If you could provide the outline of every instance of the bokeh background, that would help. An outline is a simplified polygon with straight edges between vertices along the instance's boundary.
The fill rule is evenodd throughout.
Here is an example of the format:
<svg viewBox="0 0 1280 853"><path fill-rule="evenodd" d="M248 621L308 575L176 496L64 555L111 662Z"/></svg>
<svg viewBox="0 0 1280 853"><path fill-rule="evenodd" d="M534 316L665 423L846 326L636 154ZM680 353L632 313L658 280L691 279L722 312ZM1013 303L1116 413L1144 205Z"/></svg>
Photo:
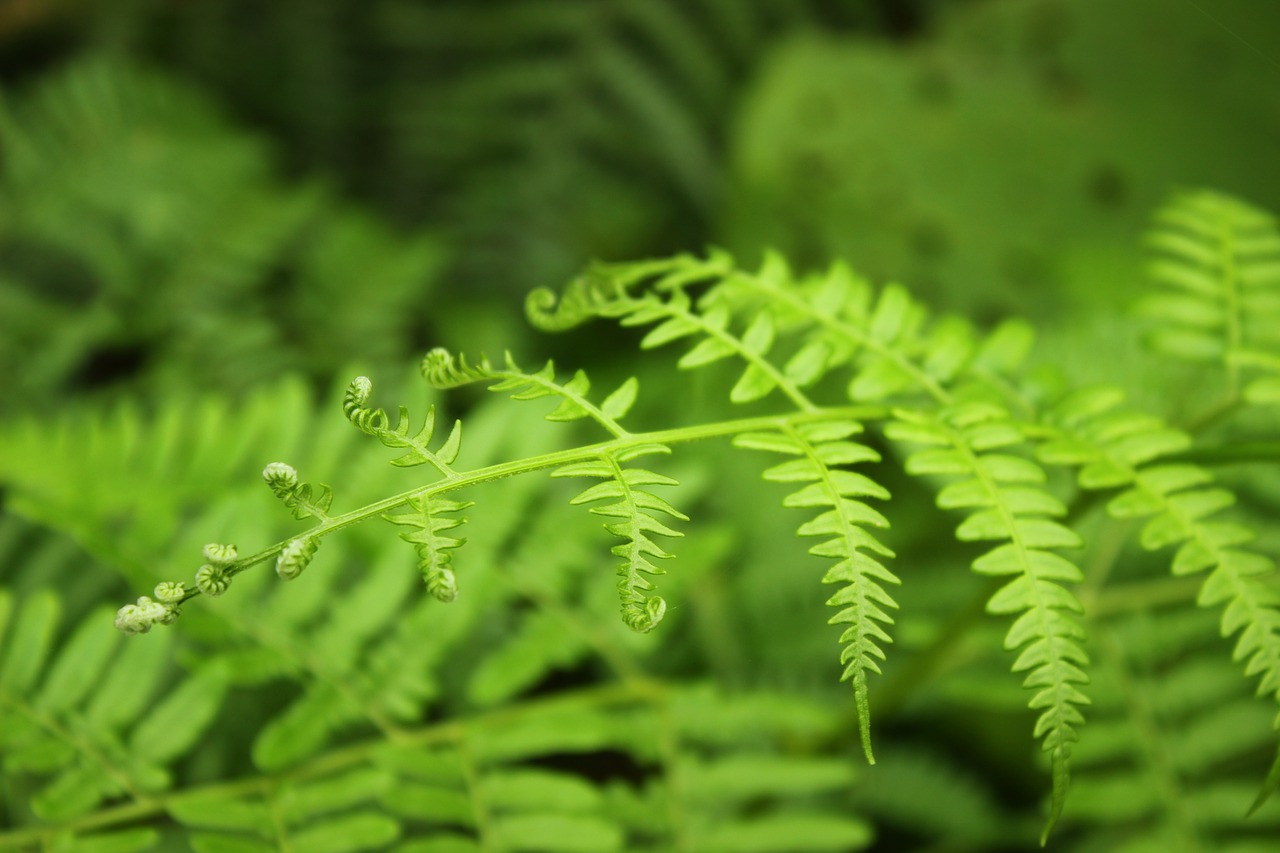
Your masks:
<svg viewBox="0 0 1280 853"><path fill-rule="evenodd" d="M299 371L323 383L346 361L395 366L430 344L499 350L523 335L517 308L525 290L566 280L592 258L622 259L723 245L751 264L771 245L803 267L842 257L875 280L901 279L933 306L984 320L1018 313L1044 326L1094 324L1100 308L1123 309L1142 284L1134 246L1153 208L1179 186L1211 186L1274 209L1280 201L1280 9L1252 0L559 0L490 2L387 0L187 0L180 2L9 0L0 7L0 194L0 368L7 377L6 410L75 393L188 383L239 391L281 371Z"/></svg>

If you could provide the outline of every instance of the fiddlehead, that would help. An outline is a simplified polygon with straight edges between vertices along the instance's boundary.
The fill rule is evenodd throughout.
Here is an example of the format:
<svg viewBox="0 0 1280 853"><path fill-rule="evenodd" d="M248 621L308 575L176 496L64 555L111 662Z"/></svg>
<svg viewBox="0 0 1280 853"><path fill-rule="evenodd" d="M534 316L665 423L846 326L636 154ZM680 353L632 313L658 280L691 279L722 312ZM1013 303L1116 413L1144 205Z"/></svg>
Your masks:
<svg viewBox="0 0 1280 853"><path fill-rule="evenodd" d="M312 518L322 522L329 519L328 513L333 497L332 489L324 483L315 488L309 483L301 483L296 470L290 465L280 462L274 462L267 465L262 472L263 479L274 494L289 508L296 519L301 520ZM212 563L220 562L210 558Z"/></svg>
<svg viewBox="0 0 1280 853"><path fill-rule="evenodd" d="M461 421L456 421L444 443L435 452L428 448L435 429L435 407L429 408L423 426L412 436L408 409L401 405L396 427L390 427L390 421L385 409L369 409L367 405L372 389L372 381L361 375L351 382L344 395L342 405L343 413L356 428L367 434L378 438L381 443L390 448L407 450L405 454L390 462L397 467L409 467L429 463L445 476L452 474L451 464L455 461L461 442Z"/></svg>

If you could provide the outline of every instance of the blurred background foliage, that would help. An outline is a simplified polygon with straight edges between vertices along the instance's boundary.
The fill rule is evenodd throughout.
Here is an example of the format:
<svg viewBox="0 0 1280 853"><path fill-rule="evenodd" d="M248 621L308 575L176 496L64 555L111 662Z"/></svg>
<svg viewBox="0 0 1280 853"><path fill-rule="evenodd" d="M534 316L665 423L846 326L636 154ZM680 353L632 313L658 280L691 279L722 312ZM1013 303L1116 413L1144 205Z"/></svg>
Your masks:
<svg viewBox="0 0 1280 853"><path fill-rule="evenodd" d="M1208 186L1280 210L1280 6L1255 0L358 0L12 0L0 4L0 364L8 389L0 398L0 579L20 596L63 582L66 610L79 615L171 576L204 539L246 529L263 542L286 534L283 520L267 522L256 467L280 453L328 478L345 466L352 500L403 488L403 473L375 470L332 404L353 363L394 386L430 345L590 367L600 383L639 371L650 415L659 414L668 372L643 365L610 329L535 340L519 317L525 291L566 281L592 258L623 259L724 245L750 267L771 246L803 268L842 258L875 280L900 279L928 303L984 322L1021 314L1040 330L1041 357L1080 378L1109 377L1174 412L1198 391L1182 374L1140 354L1128 309L1143 287L1139 241L1153 209L1179 186ZM880 767L855 789L851 806L875 820L885 849L990 849L1030 844L1044 780L1026 736L1024 703L993 640L970 633L942 660L886 672L880 719L899 713ZM667 599L690 601L645 663L738 686L818 697L847 725L852 701L835 679L819 584L782 582L777 567L795 561L794 525L753 469L714 452L679 473L691 503L734 523L692 534ZM899 652L936 648L954 628L954 602L983 601L961 548L924 528L931 496L885 469L876 473L895 495L894 536L916 582L904 589ZM583 681L584 644L563 643L517 685L460 688L459 664L444 674L448 712L520 694L545 670ZM247 616L194 616L187 666L230 644L249 668L255 643ZM526 614L542 592L494 607L473 636L472 660L501 647L505 630L546 640ZM478 460L543 439L509 434L491 407L477 407ZM217 734L249 739L288 699L273 695ZM723 416L719 394L691 378L686 415ZM388 546L357 537L337 562L351 569L379 559ZM188 769L195 779L247 772L230 758L205 756ZM475 563L536 559L501 537ZM609 583L598 582L588 610L615 622ZM1081 815L1104 819L1109 797L1085 790ZM1154 680L1169 659L1142 648L1132 653ZM258 683L301 663L259 662ZM1276 489L1256 487L1260 512L1275 511ZM1101 714L1120 701L1104 671ZM492 525L515 527L523 497ZM937 807L924 815L914 804L921 789Z"/></svg>
<svg viewBox="0 0 1280 853"><path fill-rule="evenodd" d="M326 378L347 358L385 364L434 342L500 349L521 331L499 320L528 288L566 281L588 258L623 259L722 244L749 262L773 245L802 267L844 258L875 279L900 278L934 305L984 320L1016 313L1043 324L1083 322L1127 305L1141 282L1133 246L1152 208L1178 186L1211 186L1271 208L1280 203L1280 110L1274 97L1280 41L1274 9L1252 1L1097 0L753 0L574 0L447 2L317 0L101 3L18 0L0 18L4 94L0 296L5 324L0 362L26 395L85 385L189 380L239 390L280 369Z"/></svg>

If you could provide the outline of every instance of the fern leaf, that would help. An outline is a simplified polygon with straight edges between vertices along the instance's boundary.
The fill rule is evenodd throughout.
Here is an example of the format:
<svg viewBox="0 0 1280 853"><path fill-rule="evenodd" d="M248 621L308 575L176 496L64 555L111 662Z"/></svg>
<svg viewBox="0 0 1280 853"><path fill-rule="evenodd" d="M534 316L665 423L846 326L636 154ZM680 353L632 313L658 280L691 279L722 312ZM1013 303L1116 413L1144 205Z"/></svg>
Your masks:
<svg viewBox="0 0 1280 853"><path fill-rule="evenodd" d="M428 590L438 600L448 603L456 599L457 583L452 567L452 550L464 544L466 540L443 534L462 525L467 520L452 515L474 505L474 502L463 502L434 497L414 497L407 502L412 512L383 516L391 523L415 527L413 532L402 534L401 538L415 546L419 556L419 566Z"/></svg>
<svg viewBox="0 0 1280 853"><path fill-rule="evenodd" d="M389 418L384 409L368 409L367 405L372 389L372 381L360 375L350 383L343 398L342 409L349 421L364 433L376 437L387 447L408 450L405 454L391 461L396 467L409 467L429 463L445 476L454 473L449 466L456 460L461 441L461 421L456 421L444 443L434 452L428 446L434 432L435 420L435 408L429 408L423 426L412 436L408 409L400 406L397 427L391 428Z"/></svg>
<svg viewBox="0 0 1280 853"><path fill-rule="evenodd" d="M614 435L620 437L630 434L617 422L633 407L638 391L638 380L633 377L626 380L597 406L586 397L591 385L585 372L579 369L566 383L556 381L554 363L549 360L540 370L530 373L521 369L509 352L505 354L505 368L494 368L485 357L472 367L462 356L456 358L446 350L437 347L426 355L421 363L421 372L431 386L438 389L453 388L476 382L490 381L494 383L488 389L494 392L510 392L513 399L525 401L549 397L559 398L559 405L543 417L551 422L564 422L590 418Z"/></svg>
<svg viewBox="0 0 1280 853"><path fill-rule="evenodd" d="M1103 839L1121 822L1135 835L1167 849L1188 848L1215 849L1269 844L1274 835L1275 818L1246 819L1244 808L1252 786L1246 781L1256 763L1248 760L1269 749L1268 710L1250 697L1246 682L1220 666L1212 614L1189 603L1153 612L1120 613L1090 628L1097 652L1090 737L1083 739L1075 755L1071 818L1085 830L1081 848L1107 845ZM1132 583L1130 595L1141 598L1144 584L1160 580Z"/></svg>
<svg viewBox="0 0 1280 853"><path fill-rule="evenodd" d="M1273 403L1280 399L1280 275L1280 230L1272 216L1239 200L1211 191L1186 192L1171 201L1159 212L1147 240L1152 254L1148 270L1159 289L1141 303L1141 310L1162 324L1149 337L1157 351L1182 359L1215 363L1226 371L1231 394L1241 393L1248 402ZM1245 369L1260 369L1266 373L1241 387Z"/></svg>
<svg viewBox="0 0 1280 853"><path fill-rule="evenodd" d="M1166 426L1160 419L1118 408L1124 397L1113 389L1089 388L1064 397L1050 414L1054 431L1038 452L1044 462L1079 467L1079 483L1085 489L1124 489L1108 503L1108 513L1117 518L1147 518L1139 540L1149 551L1177 545L1171 572L1178 576L1207 573L1197 603L1202 607L1222 606L1220 629L1224 637L1238 635L1232 658L1245 664L1245 675L1260 676L1257 691L1280 702L1280 599L1266 580L1276 570L1271 558L1241 548L1254 537L1248 529L1213 517L1235 501L1230 491L1212 485L1210 472L1196 465L1164 459L1189 447L1189 437ZM1279 714L1274 725L1280 731Z"/></svg>
<svg viewBox="0 0 1280 853"><path fill-rule="evenodd" d="M864 530L865 526L888 528L887 519L859 498L888 499L888 492L868 477L833 466L880 460L877 452L866 446L846 440L863 429L854 422L828 422L789 427L777 433L746 433L735 438L736 446L780 452L797 458L765 470L764 479L779 482L800 482L808 484L784 498L783 506L803 508L821 507L824 511L798 529L801 536L821 536L826 540L810 548L810 554L839 560L823 577L823 583L847 585L828 600L827 605L844 608L828 621L849 626L839 639L845 646L840 659L845 668L841 679L853 682L861 741L869 763L874 763L870 734L869 673L880 673L879 661L886 657L880 643L892 642L883 626L894 622L885 609L898 607L882 584L900 584L900 580L876 558L893 556L892 552Z"/></svg>
<svg viewBox="0 0 1280 853"><path fill-rule="evenodd" d="M1080 546L1078 535L1052 518L1064 514L1066 509L1038 485L1046 478L1042 469L1024 458L990 451L1011 445L1019 438L1006 410L992 404L960 404L943 410L939 415L902 409L885 431L892 440L931 445L907 457L907 472L918 475L960 476L966 478L945 488L938 496L938 505L972 512L956 532L961 540L1003 542L974 561L972 570L983 575L1011 578L987 603L989 613L1018 615L1005 637L1005 649L1019 653L1012 670L1027 673L1022 686L1036 691L1028 706L1039 713L1033 732L1052 759L1053 795L1042 842L1060 816L1065 798L1071 752L1084 719L1077 706L1090 702L1079 686L1089 682L1084 668L1090 662L1081 645L1084 637L1080 601L1063 583L1082 581L1081 570L1054 550Z"/></svg>
<svg viewBox="0 0 1280 853"><path fill-rule="evenodd" d="M593 514L619 519L605 524L607 531L626 540L610 550L613 554L624 559L617 569L619 598L624 622L640 634L652 630L665 615L666 603L659 595L647 595L655 586L645 577L664 573L651 559L667 559L672 556L654 541L653 536L679 537L683 535L658 519L653 513L659 512L680 520L689 520L685 515L665 501L640 487L654 485L677 485L671 478L643 469L621 467L625 463L642 455L671 452L664 445L640 445L613 452L603 452L593 461L563 466L552 472L553 477L601 477L604 481L586 489L570 501L572 506L610 500L606 505L590 508Z"/></svg>

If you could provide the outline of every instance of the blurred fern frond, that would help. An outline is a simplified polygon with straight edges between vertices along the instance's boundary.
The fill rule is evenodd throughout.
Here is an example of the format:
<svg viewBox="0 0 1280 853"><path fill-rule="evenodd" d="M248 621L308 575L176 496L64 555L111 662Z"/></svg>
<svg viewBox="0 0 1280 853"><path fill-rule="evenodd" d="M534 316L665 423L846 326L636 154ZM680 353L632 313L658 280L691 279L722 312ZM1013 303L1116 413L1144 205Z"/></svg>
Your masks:
<svg viewBox="0 0 1280 853"><path fill-rule="evenodd" d="M374 363L396 357L420 328L412 309L421 306L442 254L433 239L401 237L371 216L345 205L320 184L288 185L276 179L269 152L257 136L233 128L202 92L160 72L109 59L82 60L0 102L0 185L6 195L0 211L0 301L11 308L0 317L0 367L16 377L18 393L34 399L60 388L128 381L239 389L291 367L325 378L356 348Z"/></svg>

